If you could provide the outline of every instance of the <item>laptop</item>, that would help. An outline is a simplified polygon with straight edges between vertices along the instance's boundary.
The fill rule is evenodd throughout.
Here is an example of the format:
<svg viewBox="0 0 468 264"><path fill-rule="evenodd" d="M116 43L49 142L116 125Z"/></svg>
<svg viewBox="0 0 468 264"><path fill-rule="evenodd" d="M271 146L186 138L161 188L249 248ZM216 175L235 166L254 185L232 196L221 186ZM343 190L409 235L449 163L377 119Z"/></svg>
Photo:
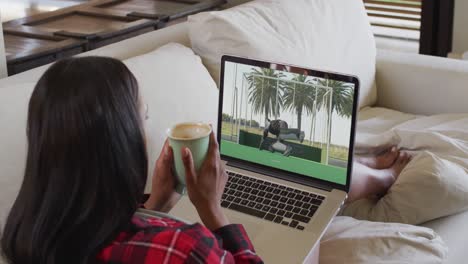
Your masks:
<svg viewBox="0 0 468 264"><path fill-rule="evenodd" d="M221 204L231 222L243 224L258 254L268 263L302 263L312 257L311 253L346 199L350 187L359 82L356 77L344 74L310 69L284 64L224 55L221 62L221 73L217 133L222 161L226 161L226 167L229 177L222 199ZM196 221L192 216L197 215L186 198L171 212L180 217Z"/></svg>

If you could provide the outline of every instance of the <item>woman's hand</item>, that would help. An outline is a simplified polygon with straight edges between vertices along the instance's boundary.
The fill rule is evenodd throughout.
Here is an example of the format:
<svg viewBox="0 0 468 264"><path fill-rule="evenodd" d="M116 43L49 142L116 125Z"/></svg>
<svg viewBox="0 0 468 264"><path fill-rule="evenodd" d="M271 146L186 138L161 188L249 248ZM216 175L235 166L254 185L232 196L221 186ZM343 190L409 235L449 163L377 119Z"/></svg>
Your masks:
<svg viewBox="0 0 468 264"><path fill-rule="evenodd" d="M152 190L149 199L144 203L145 208L152 210L168 213L181 197L175 190L177 183L177 181L174 175L174 169L173 164L174 164L172 148L169 145L168 140L166 140L160 155L156 163L153 175L152 182Z"/></svg>
<svg viewBox="0 0 468 264"><path fill-rule="evenodd" d="M207 156L198 173L196 172L191 152L188 148L182 149L182 157L185 168L187 192L190 199L196 208L201 219L207 228L213 231L230 223L224 214L220 205L222 196L228 177L221 161L217 143L213 131L210 136L210 144Z"/></svg>

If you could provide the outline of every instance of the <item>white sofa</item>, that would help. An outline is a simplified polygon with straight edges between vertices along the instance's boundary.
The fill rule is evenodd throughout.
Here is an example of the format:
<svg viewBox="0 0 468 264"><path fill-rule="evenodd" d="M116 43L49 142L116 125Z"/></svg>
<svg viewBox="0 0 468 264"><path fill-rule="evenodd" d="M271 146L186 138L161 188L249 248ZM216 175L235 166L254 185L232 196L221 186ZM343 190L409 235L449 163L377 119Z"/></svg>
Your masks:
<svg viewBox="0 0 468 264"><path fill-rule="evenodd" d="M403 54L379 50L377 58L377 74L378 102L376 106L385 107L415 114L458 113L468 113L468 105L466 101L468 94L468 63L453 60L417 55ZM190 48L186 22L149 33L86 53L81 55L91 55L108 56L120 59L126 59L149 52L169 42L178 42ZM438 232L446 242L450 250L447 263L465 263L468 255L465 250L468 234L468 229L463 227L468 219L468 212L439 219L425 224ZM17 190L9 186L17 186L21 180L2 173L0 179L0 225L4 223L4 219L10 205L4 203L13 201ZM0 80L0 89L14 89L18 83L35 83L48 66L44 66L11 77ZM4 146L9 139L2 136L0 131L0 147ZM24 166L22 160L7 166ZM2 127L9 125L0 120ZM172 93L166 96L177 96ZM15 148L8 151L15 152ZM19 134L25 131L18 131Z"/></svg>
<svg viewBox="0 0 468 264"><path fill-rule="evenodd" d="M7 76L7 69L6 60L6 56L1 56L0 59L0 78L3 78ZM5 47L3 34L0 34L0 54L4 55L5 53ZM0 26L0 32L3 32L3 28L1 23ZM1 20L1 13L0 15L0 22Z"/></svg>

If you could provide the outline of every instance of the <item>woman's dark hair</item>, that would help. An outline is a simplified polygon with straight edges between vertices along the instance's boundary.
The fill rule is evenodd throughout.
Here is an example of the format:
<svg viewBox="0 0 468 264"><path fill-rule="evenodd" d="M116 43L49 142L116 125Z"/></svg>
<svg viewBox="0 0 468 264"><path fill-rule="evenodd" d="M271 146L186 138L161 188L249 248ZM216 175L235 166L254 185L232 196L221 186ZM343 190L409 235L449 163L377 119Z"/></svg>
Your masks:
<svg viewBox="0 0 468 264"><path fill-rule="evenodd" d="M99 57L83 57L59 61L48 69L36 85L29 103L27 127L28 149L26 166L22 186L8 217L3 233L1 244L4 256L12 263L93 263L97 253L107 244L111 242L120 231L129 225L143 193L147 175L147 157L140 109L138 85L133 75L123 63L115 59Z"/></svg>

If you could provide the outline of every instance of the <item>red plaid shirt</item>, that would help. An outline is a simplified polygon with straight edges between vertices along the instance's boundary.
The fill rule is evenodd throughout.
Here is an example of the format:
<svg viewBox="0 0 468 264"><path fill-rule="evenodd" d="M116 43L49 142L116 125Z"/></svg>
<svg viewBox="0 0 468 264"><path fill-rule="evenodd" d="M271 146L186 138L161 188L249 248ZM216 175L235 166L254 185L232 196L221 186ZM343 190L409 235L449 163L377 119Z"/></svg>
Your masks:
<svg viewBox="0 0 468 264"><path fill-rule="evenodd" d="M167 218L145 218L134 215L131 226L126 230L120 233L115 240L98 254L97 258L100 263L113 263L117 264L130 263L137 263L141 264L152 263L263 263L260 257L256 255L255 251L242 225L229 225L212 232L200 224L189 225L182 222Z"/></svg>

